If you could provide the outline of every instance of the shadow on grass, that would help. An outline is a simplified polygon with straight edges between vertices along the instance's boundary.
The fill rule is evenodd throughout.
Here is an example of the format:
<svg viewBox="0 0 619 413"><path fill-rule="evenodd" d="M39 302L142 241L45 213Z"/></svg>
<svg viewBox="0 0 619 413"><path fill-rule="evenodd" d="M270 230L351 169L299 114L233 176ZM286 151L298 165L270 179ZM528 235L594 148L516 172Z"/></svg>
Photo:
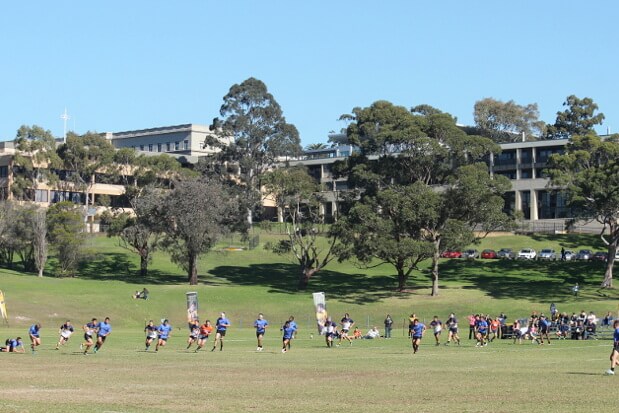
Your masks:
<svg viewBox="0 0 619 413"><path fill-rule="evenodd" d="M576 299L572 293L572 288L577 282L581 288L579 298L592 298L600 300L617 300L617 294L614 290L600 289L599 285L603 279L605 264L593 262L548 262L513 260L509 261L499 260L478 260L474 261L450 260L440 264L440 273L443 281L469 281L472 285L463 287L467 289L478 289L484 291L490 296L498 298L529 299L543 301L564 302Z"/></svg>
<svg viewBox="0 0 619 413"><path fill-rule="evenodd" d="M187 283L187 276L183 275L165 273L158 270L148 268L148 276L142 277L137 266L128 259L128 255L121 253L106 253L94 257L81 264L78 273L80 278L96 280L106 280L123 281L128 283L145 284L178 284Z"/></svg>
<svg viewBox="0 0 619 413"><path fill-rule="evenodd" d="M395 291L396 281L394 277L384 276L368 276L360 273L352 274L323 270L310 279L308 290L302 291L297 288L299 269L298 265L283 263L271 263L269 264L255 264L247 267L225 266L219 266L209 271L211 275L225 280L235 285L251 286L256 285L268 287L270 292L294 294L299 293L305 294L309 291L324 291L344 302L362 304L376 302L386 298L397 297L404 299L408 298L412 295L409 291L400 293Z"/></svg>
<svg viewBox="0 0 619 413"><path fill-rule="evenodd" d="M589 246L595 250L607 251L607 248L599 237L595 237L590 234L571 234L565 235L543 234L534 234L530 236L532 240L540 242L548 242L550 248L553 245L559 244L559 251L561 246L568 250L576 252L582 248L589 248L584 246Z"/></svg>

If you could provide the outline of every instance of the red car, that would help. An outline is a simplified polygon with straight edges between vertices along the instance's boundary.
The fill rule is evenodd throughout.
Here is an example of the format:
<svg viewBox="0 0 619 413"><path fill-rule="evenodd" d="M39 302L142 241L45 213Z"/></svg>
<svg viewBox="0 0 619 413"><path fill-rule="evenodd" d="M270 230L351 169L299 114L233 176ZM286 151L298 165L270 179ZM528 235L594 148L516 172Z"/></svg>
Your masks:
<svg viewBox="0 0 619 413"><path fill-rule="evenodd" d="M486 259L497 259L498 257L497 252L491 249L484 249L481 254L481 258Z"/></svg>
<svg viewBox="0 0 619 413"><path fill-rule="evenodd" d="M458 251L448 250L444 252L441 255L442 258L460 258L462 257L462 253Z"/></svg>

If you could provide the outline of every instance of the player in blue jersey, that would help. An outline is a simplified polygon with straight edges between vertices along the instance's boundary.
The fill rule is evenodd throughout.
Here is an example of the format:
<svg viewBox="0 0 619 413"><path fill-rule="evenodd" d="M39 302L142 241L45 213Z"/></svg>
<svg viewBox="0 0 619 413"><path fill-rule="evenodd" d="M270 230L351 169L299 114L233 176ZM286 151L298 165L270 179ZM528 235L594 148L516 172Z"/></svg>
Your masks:
<svg viewBox="0 0 619 413"><path fill-rule="evenodd" d="M145 326L144 331L146 335L145 344L145 351L148 351L152 343L157 337L157 328L154 324L153 320L150 320L148 324Z"/></svg>
<svg viewBox="0 0 619 413"><path fill-rule="evenodd" d="M200 331L200 324L197 318L188 323L189 331L190 331L187 343L187 345L186 349L190 349L190 348L192 344L197 342L199 337Z"/></svg>
<svg viewBox="0 0 619 413"><path fill-rule="evenodd" d="M39 323L34 323L29 329L29 335L31 342L31 350L34 354L35 350L35 347L41 345L41 341L40 334L41 324Z"/></svg>
<svg viewBox="0 0 619 413"><path fill-rule="evenodd" d="M409 325L411 339L412 341L412 345L414 352L414 354L418 352L421 340L426 329L426 326L422 323L416 318L414 318L411 325Z"/></svg>
<svg viewBox="0 0 619 413"><path fill-rule="evenodd" d="M291 342L297 337L298 327L298 326L293 315L292 314L289 318L290 327L294 330L292 338L288 341L287 348L289 351L291 347Z"/></svg>
<svg viewBox="0 0 619 413"><path fill-rule="evenodd" d="M263 351L263 341L264 335L268 326L268 321L264 319L263 313L259 313L257 318L254 323L254 327L256 330L257 343L257 347L256 351Z"/></svg>
<svg viewBox="0 0 619 413"><path fill-rule="evenodd" d="M12 338L7 339L5 343L6 347L0 347L0 351L3 352L9 352L24 353L25 351L22 339L21 337L17 337L16 339L12 339Z"/></svg>
<svg viewBox="0 0 619 413"><path fill-rule="evenodd" d="M230 327L230 321L226 317L225 312L221 312L220 317L216 320L216 324L215 326L216 332L214 345L211 351L214 351L218 344L219 344L221 352L223 349L223 343L228 327Z"/></svg>
<svg viewBox="0 0 619 413"><path fill-rule="evenodd" d="M60 346L64 345L69 339L73 333L74 332L74 328L69 319L64 324L60 326L59 331L60 337L55 349L58 350Z"/></svg>
<svg viewBox="0 0 619 413"><path fill-rule="evenodd" d="M613 322L614 333L613 338L614 340L613 345L613 349L610 356L610 369L605 373L608 375L615 375L615 369L619 364L619 318Z"/></svg>
<svg viewBox="0 0 619 413"><path fill-rule="evenodd" d="M487 344L486 340L488 335L488 328L489 326L485 316L482 315L476 323L476 337L477 341L476 347L486 346Z"/></svg>
<svg viewBox="0 0 619 413"><path fill-rule="evenodd" d="M165 346L170 336L172 331L172 327L167 319L163 319L165 320L157 327L158 339L155 350L157 352L159 348Z"/></svg>
<svg viewBox="0 0 619 413"><path fill-rule="evenodd" d="M293 327L291 327L290 321L286 321L283 327L282 328L283 336L282 353L286 353L288 351L288 347L289 343L293 336L295 331Z"/></svg>
<svg viewBox="0 0 619 413"><path fill-rule="evenodd" d="M97 353L101 348L105 342L107 338L111 333L112 329L110 322L110 318L106 317L103 322L99 323L97 326L97 342L94 347L94 353Z"/></svg>
<svg viewBox="0 0 619 413"><path fill-rule="evenodd" d="M88 354L88 351L94 344L93 338L96 334L98 330L98 322L96 318L93 318L91 321L83 326L84 334L84 343L80 345L80 350L84 350L84 355Z"/></svg>

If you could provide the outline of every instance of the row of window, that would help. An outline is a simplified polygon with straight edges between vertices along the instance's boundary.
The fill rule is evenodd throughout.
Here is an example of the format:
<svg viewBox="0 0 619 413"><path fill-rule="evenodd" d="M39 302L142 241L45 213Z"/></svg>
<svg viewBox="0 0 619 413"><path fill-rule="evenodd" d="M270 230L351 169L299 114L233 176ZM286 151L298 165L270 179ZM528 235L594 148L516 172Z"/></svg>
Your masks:
<svg viewBox="0 0 619 413"><path fill-rule="evenodd" d="M177 151L181 150L181 141L174 142L170 142L153 144L134 146L131 147L135 150L153 152L171 152L172 150ZM185 139L182 143L183 150L189 150L189 141ZM201 149L203 145L202 142L200 145Z"/></svg>

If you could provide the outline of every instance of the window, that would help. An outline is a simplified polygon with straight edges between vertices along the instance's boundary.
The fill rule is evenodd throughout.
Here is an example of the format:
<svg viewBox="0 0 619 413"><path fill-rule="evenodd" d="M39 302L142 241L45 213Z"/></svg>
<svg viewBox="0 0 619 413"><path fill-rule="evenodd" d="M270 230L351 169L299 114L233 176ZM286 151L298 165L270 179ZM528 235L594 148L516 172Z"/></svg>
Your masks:
<svg viewBox="0 0 619 413"><path fill-rule="evenodd" d="M159 143L157 145L157 152L161 152L162 150L162 145L163 144Z"/></svg>
<svg viewBox="0 0 619 413"><path fill-rule="evenodd" d="M48 196L48 191L46 190L42 190L39 189L35 190L35 202L43 202L47 203L49 199Z"/></svg>
<svg viewBox="0 0 619 413"><path fill-rule="evenodd" d="M174 150L176 150L176 151L180 149L180 142L178 141L175 142Z"/></svg>
<svg viewBox="0 0 619 413"><path fill-rule="evenodd" d="M153 144L149 144L148 146L148 150L149 152L153 152Z"/></svg>
<svg viewBox="0 0 619 413"><path fill-rule="evenodd" d="M0 166L0 178L4 178L8 177L8 166Z"/></svg>
<svg viewBox="0 0 619 413"><path fill-rule="evenodd" d="M183 143L184 150L189 150L189 142L188 140L184 140Z"/></svg>
<svg viewBox="0 0 619 413"><path fill-rule="evenodd" d="M144 151L144 145L140 145L140 147L139 145L140 151Z"/></svg>
<svg viewBox="0 0 619 413"><path fill-rule="evenodd" d="M170 142L167 142L166 145L166 150L167 152L171 151L171 146Z"/></svg>

